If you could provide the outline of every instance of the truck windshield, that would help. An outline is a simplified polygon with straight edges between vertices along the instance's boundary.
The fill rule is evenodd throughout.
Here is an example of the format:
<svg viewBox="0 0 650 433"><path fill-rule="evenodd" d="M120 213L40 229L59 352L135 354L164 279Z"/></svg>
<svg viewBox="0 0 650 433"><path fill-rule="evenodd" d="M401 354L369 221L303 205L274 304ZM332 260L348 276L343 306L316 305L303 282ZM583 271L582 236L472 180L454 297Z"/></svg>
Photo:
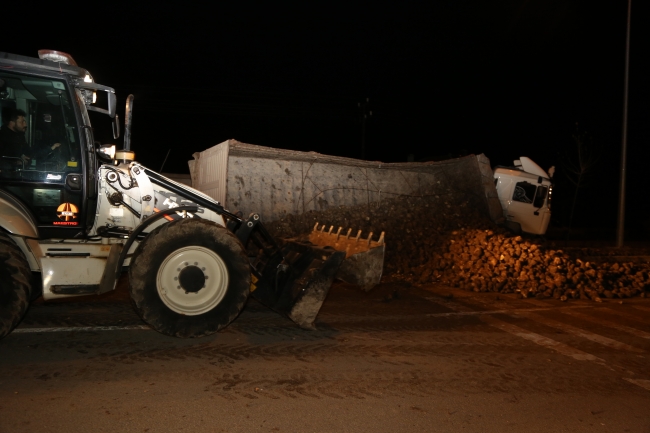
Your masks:
<svg viewBox="0 0 650 433"><path fill-rule="evenodd" d="M0 105L2 109L2 128L0 132L0 181L51 183L62 184L69 173L79 173L81 169L79 137L77 125L69 90L65 80L56 80L0 71Z"/></svg>

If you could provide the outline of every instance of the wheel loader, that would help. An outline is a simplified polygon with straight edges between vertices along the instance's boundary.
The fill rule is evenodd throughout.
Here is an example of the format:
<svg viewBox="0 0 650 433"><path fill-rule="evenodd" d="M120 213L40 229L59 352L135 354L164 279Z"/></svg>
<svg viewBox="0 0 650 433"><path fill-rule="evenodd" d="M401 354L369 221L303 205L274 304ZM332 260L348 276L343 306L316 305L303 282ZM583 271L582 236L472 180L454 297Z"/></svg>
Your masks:
<svg viewBox="0 0 650 433"><path fill-rule="evenodd" d="M154 329L169 336L196 337L211 334L225 327L241 312L249 295L308 329L314 328L314 320L346 256L349 245L336 249L339 236L320 236L318 246L305 240L274 239L269 233L256 212L245 218L241 212L231 212L207 195L165 177L137 163L131 145L133 95L126 99L123 148L95 142L89 111L101 119L111 119L115 140L121 135L115 90L96 83L88 71L78 66L70 54L41 49L39 59L0 52L0 101L3 117L2 137L9 137L10 143L0 142L0 338L6 336L22 319L31 300L42 294L44 300L105 293L115 289L118 278L128 267L130 294L138 315ZM376 247L369 262L355 257L380 277L383 264L383 234L379 244L369 240L359 254ZM22 123L24 132L15 126Z"/></svg>

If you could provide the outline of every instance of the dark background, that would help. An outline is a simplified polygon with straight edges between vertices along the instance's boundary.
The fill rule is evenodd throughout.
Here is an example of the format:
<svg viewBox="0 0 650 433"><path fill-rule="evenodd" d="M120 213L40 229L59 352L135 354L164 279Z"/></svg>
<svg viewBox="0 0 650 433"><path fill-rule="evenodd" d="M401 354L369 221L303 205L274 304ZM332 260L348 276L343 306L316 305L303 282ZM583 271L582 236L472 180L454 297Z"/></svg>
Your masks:
<svg viewBox="0 0 650 433"><path fill-rule="evenodd" d="M485 153L494 165L509 165L520 156L528 156L544 168L557 167L553 225L566 228L575 190L565 176L560 154L574 150L576 125L600 151L599 164L592 169L587 186L579 191L574 226L603 229L602 235L613 238L616 222L620 166L627 1L530 0L462 0L409 3L355 2L328 2L286 6L279 2L198 5L188 2L171 5L124 5L112 3L68 5L55 12L36 3L19 3L19 13L3 15L3 51L33 56L42 48L66 51L100 83L117 89L121 118L127 94L135 94L132 145L139 161L157 171L171 148L164 172L186 172L191 155L230 138L253 144L357 158L362 158L362 127L360 103L369 98L364 159L390 162L435 160L473 153ZM650 211L645 192L650 117L647 14L638 0L632 8L628 157L627 229L630 237L643 236ZM94 116L97 135L103 142L114 142L107 130L108 120Z"/></svg>

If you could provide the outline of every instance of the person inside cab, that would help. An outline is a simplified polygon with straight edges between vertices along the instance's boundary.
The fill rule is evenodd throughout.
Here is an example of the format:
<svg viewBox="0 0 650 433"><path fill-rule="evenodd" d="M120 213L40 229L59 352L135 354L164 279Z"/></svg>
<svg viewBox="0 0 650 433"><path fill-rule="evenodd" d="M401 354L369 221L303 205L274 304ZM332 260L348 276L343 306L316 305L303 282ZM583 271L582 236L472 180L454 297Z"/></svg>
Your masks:
<svg viewBox="0 0 650 433"><path fill-rule="evenodd" d="M0 130L0 156L14 158L16 158L16 164L21 164L25 165L29 162L31 153L25 137L25 132L27 128L26 113L19 109L10 108L3 110L3 124Z"/></svg>
<svg viewBox="0 0 650 433"><path fill-rule="evenodd" d="M10 108L3 111L3 117L4 123L0 132L0 156L5 157L14 158L15 164L19 165L28 166L32 158L39 160L51 156L52 152L61 146L60 142L39 146L32 150L28 144L25 135L27 129L28 123L26 119L26 114L23 110Z"/></svg>

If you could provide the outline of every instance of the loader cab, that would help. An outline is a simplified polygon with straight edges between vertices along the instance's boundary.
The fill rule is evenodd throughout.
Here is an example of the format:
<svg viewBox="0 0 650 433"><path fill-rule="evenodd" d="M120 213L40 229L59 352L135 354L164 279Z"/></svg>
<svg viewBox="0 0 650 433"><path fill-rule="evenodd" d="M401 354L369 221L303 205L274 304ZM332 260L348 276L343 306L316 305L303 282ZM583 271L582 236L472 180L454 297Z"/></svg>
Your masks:
<svg viewBox="0 0 650 433"><path fill-rule="evenodd" d="M514 162L514 167L497 167L494 172L495 185L503 211L505 217L508 222L518 224L523 232L540 235L545 234L550 221L551 211L552 183L550 176L529 158L522 157Z"/></svg>
<svg viewBox="0 0 650 433"><path fill-rule="evenodd" d="M94 219L97 191L95 175L97 170L91 125L86 107L93 97L85 87L84 77L89 76L86 71L73 65L4 53L0 53L0 106L2 110L2 133L0 137L0 192L4 198L28 210L41 238L84 238L87 227L91 227ZM11 117L24 116L24 131L10 130Z"/></svg>

